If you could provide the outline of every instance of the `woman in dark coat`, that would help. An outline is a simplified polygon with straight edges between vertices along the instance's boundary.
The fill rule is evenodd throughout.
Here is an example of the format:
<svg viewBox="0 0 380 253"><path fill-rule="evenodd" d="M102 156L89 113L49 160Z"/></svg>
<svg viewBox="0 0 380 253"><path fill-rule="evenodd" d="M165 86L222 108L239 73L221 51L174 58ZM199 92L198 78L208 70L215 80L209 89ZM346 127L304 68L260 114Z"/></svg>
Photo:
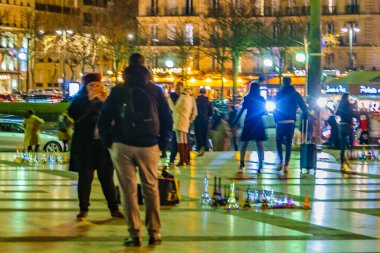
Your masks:
<svg viewBox="0 0 380 253"><path fill-rule="evenodd" d="M83 86L72 102L68 110L68 114L75 122L72 140L70 171L78 171L78 194L80 211L76 218L81 219L85 219L88 214L90 204L89 200L90 198L91 187L94 175L94 171L97 170L97 174L112 217L123 218L123 216L119 211L116 196L115 187L113 179L113 174L114 170L109 152L102 144L99 138L98 131L96 125L101 107L107 96L107 91L102 83L100 74L94 73L88 73L83 78Z"/></svg>
<svg viewBox="0 0 380 253"><path fill-rule="evenodd" d="M348 97L349 99L349 93L344 93L339 104L336 114L341 118L339 126L340 146L341 171L345 171L345 155L346 144L349 148L350 152L350 157L352 157L353 143L354 136L353 131L353 122L354 112L353 105L349 102Z"/></svg>
<svg viewBox="0 0 380 253"><path fill-rule="evenodd" d="M264 98L260 94L260 87L257 83L252 83L250 89L249 94L244 97L241 111L239 113L235 121L235 125L236 124L245 110L247 111L245 119L242 133L241 137L240 158L240 172L242 172L245 167L244 160L248 145L250 141L256 141L259 162L258 171L260 173L263 167L264 153L263 140L264 142L267 138L265 127L262 117L267 114L266 106L266 102Z"/></svg>

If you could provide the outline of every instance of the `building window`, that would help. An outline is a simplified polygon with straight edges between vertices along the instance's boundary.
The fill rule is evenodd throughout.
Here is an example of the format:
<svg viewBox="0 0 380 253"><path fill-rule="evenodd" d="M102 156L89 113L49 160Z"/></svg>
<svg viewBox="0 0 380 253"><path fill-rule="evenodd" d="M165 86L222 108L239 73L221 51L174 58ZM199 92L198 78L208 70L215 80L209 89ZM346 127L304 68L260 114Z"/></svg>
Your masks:
<svg viewBox="0 0 380 253"><path fill-rule="evenodd" d="M272 30L273 34L273 39L277 40L279 38L280 34L280 28L281 30L280 25L280 24L277 23L273 25L273 32Z"/></svg>
<svg viewBox="0 0 380 253"><path fill-rule="evenodd" d="M188 15L192 15L194 10L193 4L193 0L186 0L185 14Z"/></svg>
<svg viewBox="0 0 380 253"><path fill-rule="evenodd" d="M185 38L187 43L191 45L195 44L194 43L193 33L193 29L194 29L192 24L186 24L185 27Z"/></svg>
<svg viewBox="0 0 380 253"><path fill-rule="evenodd" d="M149 31L151 36L152 42L156 43L156 42L160 41L158 39L158 24L151 24L149 28Z"/></svg>
<svg viewBox="0 0 380 253"><path fill-rule="evenodd" d="M334 59L335 61L334 56L334 54L327 54L326 57L326 65L329 66L330 66L334 65Z"/></svg>
<svg viewBox="0 0 380 253"><path fill-rule="evenodd" d="M296 39L297 35L297 31L296 26L295 24L289 24L289 35L291 39Z"/></svg>
<svg viewBox="0 0 380 253"><path fill-rule="evenodd" d="M326 33L329 34L334 34L335 32L335 28L334 23L330 23L326 24Z"/></svg>
<svg viewBox="0 0 380 253"><path fill-rule="evenodd" d="M167 36L168 40L173 41L177 39L177 29L175 24L167 24Z"/></svg>
<svg viewBox="0 0 380 253"><path fill-rule="evenodd" d="M265 5L264 0L255 0L254 10L254 14L257 16L264 16L265 12Z"/></svg>
<svg viewBox="0 0 380 253"><path fill-rule="evenodd" d="M158 13L158 0L151 0L150 15L157 15Z"/></svg>

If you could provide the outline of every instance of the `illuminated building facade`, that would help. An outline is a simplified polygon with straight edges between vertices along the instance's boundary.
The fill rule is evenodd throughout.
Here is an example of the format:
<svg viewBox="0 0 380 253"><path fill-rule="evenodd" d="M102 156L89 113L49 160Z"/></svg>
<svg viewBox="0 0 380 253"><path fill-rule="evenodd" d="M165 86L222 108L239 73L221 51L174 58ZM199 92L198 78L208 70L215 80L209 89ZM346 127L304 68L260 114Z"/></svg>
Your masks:
<svg viewBox="0 0 380 253"><path fill-rule="evenodd" d="M323 56L323 68L328 69L337 69L343 71L348 69L367 70L380 69L380 60L378 56L380 52L380 37L379 29L376 24L380 21L380 1L368 0L322 0L322 34L331 34L339 43L339 47L331 48L324 43ZM198 50L202 45L202 20L212 17L222 0L140 0L138 7L138 19L142 27L142 31L148 34L149 41L150 67L164 68L166 59L177 60L170 42L174 40L172 35L180 30L189 45L193 47L188 67L206 73L215 71L216 65L215 60ZM310 12L309 0L233 0L233 4L249 5L254 6L253 17L263 23L265 29L272 33L274 37L280 33L274 21L284 22L290 20L307 25ZM240 59L240 69L242 73L255 74L267 71L263 57L255 57L251 55L246 55ZM290 50L289 61L287 69L294 68L294 64L299 69L303 67L294 63L296 52L305 51L301 45ZM304 43L301 36L300 44ZM350 55L350 43L352 50ZM271 59L275 62L279 59ZM180 67L177 63L174 67ZM291 33L291 28L287 28Z"/></svg>

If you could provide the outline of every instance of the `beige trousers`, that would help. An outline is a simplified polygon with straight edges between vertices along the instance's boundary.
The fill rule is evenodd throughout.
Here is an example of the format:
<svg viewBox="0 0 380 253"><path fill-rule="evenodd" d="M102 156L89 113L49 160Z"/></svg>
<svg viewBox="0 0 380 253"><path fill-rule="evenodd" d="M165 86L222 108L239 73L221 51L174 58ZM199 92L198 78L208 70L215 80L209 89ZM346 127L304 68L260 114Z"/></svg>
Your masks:
<svg viewBox="0 0 380 253"><path fill-rule="evenodd" d="M161 154L158 145L151 147L139 147L131 146L120 143L113 143L111 150L111 156L117 175L121 189L122 189L123 203L128 224L128 230L131 237L137 237L141 238L141 233L140 229L141 225L137 191L137 170L138 168L142 186L142 193L144 198L146 215L145 218L145 223L150 237L158 237L161 225L159 215L160 209L158 185L157 175L159 159Z"/></svg>

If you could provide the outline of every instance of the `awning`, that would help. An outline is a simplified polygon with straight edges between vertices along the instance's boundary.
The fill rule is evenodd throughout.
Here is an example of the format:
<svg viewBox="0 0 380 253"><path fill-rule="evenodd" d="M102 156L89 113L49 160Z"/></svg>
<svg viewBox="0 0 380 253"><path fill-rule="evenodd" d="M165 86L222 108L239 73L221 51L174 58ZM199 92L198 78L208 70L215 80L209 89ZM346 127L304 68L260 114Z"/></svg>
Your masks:
<svg viewBox="0 0 380 253"><path fill-rule="evenodd" d="M305 85L307 80L307 78L302 76L293 76L292 78L291 76L292 84L297 86L301 85ZM280 84L280 80L279 77L273 77L260 83L260 85L278 85Z"/></svg>
<svg viewBox="0 0 380 253"><path fill-rule="evenodd" d="M353 95L364 97L371 97L380 98L380 72L372 71L360 71L358 72L353 72L346 76L342 78L334 80L330 82L326 85L326 94L341 94L347 92L351 93Z"/></svg>

